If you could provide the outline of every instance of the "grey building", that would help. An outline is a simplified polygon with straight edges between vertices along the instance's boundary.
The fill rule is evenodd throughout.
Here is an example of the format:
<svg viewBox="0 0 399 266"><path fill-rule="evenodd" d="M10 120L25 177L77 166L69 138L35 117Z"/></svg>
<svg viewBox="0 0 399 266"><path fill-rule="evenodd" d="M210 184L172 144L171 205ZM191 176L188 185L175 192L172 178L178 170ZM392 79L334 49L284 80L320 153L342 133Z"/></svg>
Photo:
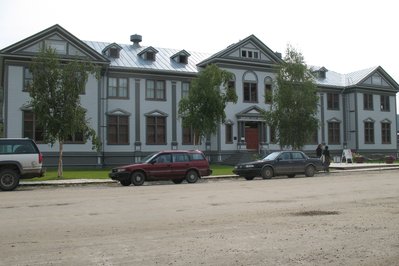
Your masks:
<svg viewBox="0 0 399 266"><path fill-rule="evenodd" d="M261 153L280 149L280 145L275 141L275 131L265 122L260 110L269 108L271 103L263 96L274 91L276 75L274 67L282 62L281 55L273 51L253 34L219 52L206 54L182 49L167 49L149 45L145 46L142 36L135 34L130 36L130 42L124 44L109 42L82 41L59 25L55 25L0 50L0 81L4 91L1 111L5 137L30 137L35 139L45 156L45 162L49 165L55 164L59 147L42 143L35 124L34 116L28 104L29 98L25 85L32 78L28 68L32 59L42 47L53 47L64 61L76 58L87 60L99 65L102 69L100 79L91 76L81 97L82 104L87 110L91 125L97 132L103 143L101 152L91 151L91 144L78 137L73 137L64 147L64 165L111 165L132 162L151 152L168 149L201 149L214 161L224 161L243 152ZM318 143L326 143L333 153L340 154L345 147L365 154L397 152L397 125L396 94L399 90L399 84L380 66L346 74L340 74L323 67L312 67L319 90L320 101L318 116L321 126L303 150L313 153ZM230 85L235 87L238 98L237 104L230 103L226 108L227 119L219 128L217 134L195 146L193 132L187 128L183 128L181 119L178 115L178 102L189 92L191 80L208 64L215 64L235 75Z"/></svg>

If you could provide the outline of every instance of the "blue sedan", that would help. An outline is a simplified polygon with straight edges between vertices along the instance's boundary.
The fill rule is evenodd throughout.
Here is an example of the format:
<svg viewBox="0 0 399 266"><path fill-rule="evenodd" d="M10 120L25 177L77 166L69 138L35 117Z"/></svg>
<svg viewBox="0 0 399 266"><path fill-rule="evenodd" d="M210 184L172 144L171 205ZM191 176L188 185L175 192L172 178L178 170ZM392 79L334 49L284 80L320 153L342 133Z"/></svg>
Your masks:
<svg viewBox="0 0 399 266"><path fill-rule="evenodd" d="M323 170L322 161L318 158L311 158L301 151L277 151L279 152L274 152L268 155L264 158L260 160L236 165L232 172L249 180L251 180L259 176L265 179L269 179L275 176L287 175L289 177L295 177L296 174L304 174L308 177L312 177L317 172Z"/></svg>

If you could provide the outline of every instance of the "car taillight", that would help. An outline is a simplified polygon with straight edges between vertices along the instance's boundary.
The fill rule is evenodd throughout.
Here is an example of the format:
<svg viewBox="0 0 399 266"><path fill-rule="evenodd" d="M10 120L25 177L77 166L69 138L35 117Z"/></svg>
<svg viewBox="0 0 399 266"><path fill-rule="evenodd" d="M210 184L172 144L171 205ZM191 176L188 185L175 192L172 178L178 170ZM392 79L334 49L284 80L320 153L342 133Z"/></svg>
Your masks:
<svg viewBox="0 0 399 266"><path fill-rule="evenodd" d="M38 158L39 160L39 163L42 163L43 159L42 153L39 153L38 157L39 156Z"/></svg>

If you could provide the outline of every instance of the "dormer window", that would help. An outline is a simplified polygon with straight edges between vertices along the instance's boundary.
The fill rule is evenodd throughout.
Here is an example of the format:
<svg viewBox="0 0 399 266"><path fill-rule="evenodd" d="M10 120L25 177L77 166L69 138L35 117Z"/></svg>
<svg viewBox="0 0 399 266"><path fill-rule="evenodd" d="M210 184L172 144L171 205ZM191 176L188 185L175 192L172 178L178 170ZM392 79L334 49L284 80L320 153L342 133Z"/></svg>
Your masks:
<svg viewBox="0 0 399 266"><path fill-rule="evenodd" d="M328 69L324 68L326 67L322 67L318 69L313 71L313 72L315 76L316 77L320 79L326 79L326 72L328 72Z"/></svg>
<svg viewBox="0 0 399 266"><path fill-rule="evenodd" d="M187 64L188 62L188 57L185 55L179 55L179 62L182 63Z"/></svg>
<svg viewBox="0 0 399 266"><path fill-rule="evenodd" d="M153 52L148 52L145 54L146 60L156 61L155 60L155 53Z"/></svg>
<svg viewBox="0 0 399 266"><path fill-rule="evenodd" d="M115 43L113 43L105 47L102 51L102 53L108 57L115 58L119 58L120 56L120 52L122 49L123 48L119 45Z"/></svg>
<svg viewBox="0 0 399 266"><path fill-rule="evenodd" d="M146 60L153 61L157 60L156 59L156 55L158 52L159 51L150 46L143 50L137 55L144 59Z"/></svg>
<svg viewBox="0 0 399 266"><path fill-rule="evenodd" d="M110 48L109 51L109 56L115 58L119 58L119 50L115 48Z"/></svg>
<svg viewBox="0 0 399 266"><path fill-rule="evenodd" d="M241 52L241 57L245 58L254 59L259 59L260 56L258 55L260 54L259 51L252 49L242 49Z"/></svg>
<svg viewBox="0 0 399 266"><path fill-rule="evenodd" d="M171 56L171 60L172 59L178 63L184 64L188 64L188 58L190 55L187 51L183 50L182 50L177 53Z"/></svg>

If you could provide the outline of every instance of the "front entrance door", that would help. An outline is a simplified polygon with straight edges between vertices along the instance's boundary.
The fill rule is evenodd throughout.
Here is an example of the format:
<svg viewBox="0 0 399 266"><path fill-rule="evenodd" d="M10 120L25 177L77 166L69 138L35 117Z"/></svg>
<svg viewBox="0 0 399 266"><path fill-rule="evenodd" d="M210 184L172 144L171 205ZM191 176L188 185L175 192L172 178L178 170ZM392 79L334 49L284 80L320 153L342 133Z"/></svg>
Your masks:
<svg viewBox="0 0 399 266"><path fill-rule="evenodd" d="M259 146L259 138L258 123L254 122L246 122L245 127L245 140L247 144L247 149L250 150L258 150Z"/></svg>

